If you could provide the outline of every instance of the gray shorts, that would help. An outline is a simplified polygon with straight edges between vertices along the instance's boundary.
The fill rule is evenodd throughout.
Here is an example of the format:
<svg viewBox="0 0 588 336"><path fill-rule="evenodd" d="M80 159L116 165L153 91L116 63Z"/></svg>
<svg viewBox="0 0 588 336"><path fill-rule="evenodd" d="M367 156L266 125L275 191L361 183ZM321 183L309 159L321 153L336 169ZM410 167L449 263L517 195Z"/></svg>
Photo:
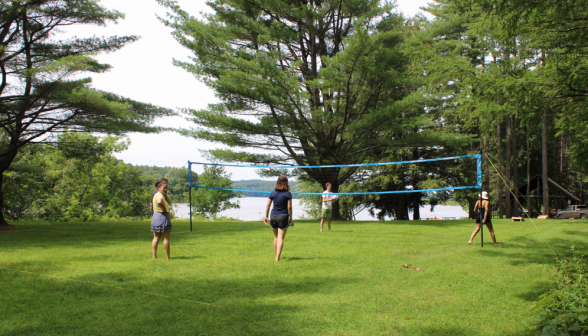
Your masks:
<svg viewBox="0 0 588 336"><path fill-rule="evenodd" d="M170 218L170 213L163 213L155 212L153 215L151 225L151 232L171 232L172 230L172 224Z"/></svg>

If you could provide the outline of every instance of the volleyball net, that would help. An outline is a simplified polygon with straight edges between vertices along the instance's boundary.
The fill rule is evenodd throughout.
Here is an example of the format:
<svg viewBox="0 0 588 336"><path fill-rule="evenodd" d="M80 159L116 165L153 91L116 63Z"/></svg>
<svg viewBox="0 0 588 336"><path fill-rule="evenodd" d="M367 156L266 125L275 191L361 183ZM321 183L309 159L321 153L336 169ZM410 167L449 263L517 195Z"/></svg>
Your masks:
<svg viewBox="0 0 588 336"><path fill-rule="evenodd" d="M260 196L271 193L278 176L283 175L288 176L292 195L322 195L322 191L303 187L309 184L303 182L323 183L344 180L348 187L333 191L333 195L384 195L389 194L438 192L471 189L482 189L482 156L478 154L459 156L404 161L355 164L303 166L271 165L252 165L192 162L188 161L189 184L190 188L227 191L249 196ZM463 179L464 171L475 171L475 176ZM475 178L475 185L461 185L467 180L472 182ZM419 183L406 183L407 179Z"/></svg>

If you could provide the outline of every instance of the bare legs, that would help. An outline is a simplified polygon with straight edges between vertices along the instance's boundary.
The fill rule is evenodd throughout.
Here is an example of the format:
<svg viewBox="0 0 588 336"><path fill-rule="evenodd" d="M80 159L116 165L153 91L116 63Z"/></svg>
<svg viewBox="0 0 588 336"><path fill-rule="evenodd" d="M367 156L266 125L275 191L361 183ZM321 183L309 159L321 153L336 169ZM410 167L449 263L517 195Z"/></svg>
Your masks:
<svg viewBox="0 0 588 336"><path fill-rule="evenodd" d="M169 238L170 232L153 232L154 236L152 243L152 248L153 258L156 259L157 257L157 250L160 239L163 238L163 245L165 249L167 259L171 259L170 254L170 245Z"/></svg>
<svg viewBox="0 0 588 336"><path fill-rule="evenodd" d="M280 257L282 250L287 229L282 230L278 229L273 229L274 235L274 242L273 242L275 254L275 260L276 262L280 260Z"/></svg>
<svg viewBox="0 0 588 336"><path fill-rule="evenodd" d="M497 243L495 236L495 235L492 224L488 223L489 224L486 224L491 235L491 237L493 241L495 246L499 246L503 244L501 243Z"/></svg>
<svg viewBox="0 0 588 336"><path fill-rule="evenodd" d="M497 243L495 236L495 235L492 224L488 223L489 224L486 224L491 235L491 237L494 243L494 245L498 246L502 245L501 243ZM476 228L472 234L470 239L468 242L468 244L472 244L473 240L478 232L479 232L481 228L481 224L477 224L476 227Z"/></svg>
<svg viewBox="0 0 588 336"><path fill-rule="evenodd" d="M322 232L323 230L323 226L325 217L323 217L321 218L320 227L320 231ZM328 217L328 230L331 231L331 217Z"/></svg>
<svg viewBox="0 0 588 336"><path fill-rule="evenodd" d="M471 245L473 240L478 232L479 232L481 228L481 224L476 224L476 227L474 231L471 236L470 241L469 239L468 244L470 244Z"/></svg>

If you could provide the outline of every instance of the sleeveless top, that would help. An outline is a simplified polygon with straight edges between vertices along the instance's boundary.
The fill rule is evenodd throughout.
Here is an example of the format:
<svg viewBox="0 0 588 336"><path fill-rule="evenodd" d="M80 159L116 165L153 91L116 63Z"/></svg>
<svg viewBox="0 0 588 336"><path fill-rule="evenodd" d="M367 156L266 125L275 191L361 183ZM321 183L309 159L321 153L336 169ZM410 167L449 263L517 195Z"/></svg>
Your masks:
<svg viewBox="0 0 588 336"><path fill-rule="evenodd" d="M154 213L159 212L165 213L169 212L170 206L166 199L161 193L162 192L157 192L153 197L152 201L153 205L153 209ZM159 204L156 200L158 197L162 197L163 201L163 204Z"/></svg>
<svg viewBox="0 0 588 336"><path fill-rule="evenodd" d="M479 211L477 215L476 222L477 224L482 223L486 215L486 209L482 206L480 206L481 213L481 215ZM489 203L488 206L488 217L487 219L488 223L491 223L492 216L492 211ZM481 204L484 205L484 202L488 202L488 200L483 200Z"/></svg>

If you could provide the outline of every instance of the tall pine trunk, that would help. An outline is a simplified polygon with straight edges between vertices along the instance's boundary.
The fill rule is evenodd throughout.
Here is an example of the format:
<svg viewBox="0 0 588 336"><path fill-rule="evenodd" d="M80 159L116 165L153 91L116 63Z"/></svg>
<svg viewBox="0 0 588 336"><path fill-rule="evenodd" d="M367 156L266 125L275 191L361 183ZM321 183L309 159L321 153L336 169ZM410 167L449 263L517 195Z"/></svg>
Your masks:
<svg viewBox="0 0 588 336"><path fill-rule="evenodd" d="M518 172L518 165L517 130L517 123L516 116L512 116L511 128L512 128L511 134L512 142L512 156L513 182L514 200L513 205L512 216L519 216L519 207L520 195L518 189L519 185Z"/></svg>
<svg viewBox="0 0 588 336"><path fill-rule="evenodd" d="M504 211L503 204L503 183L501 175L502 169L501 143L501 123L497 123L497 159L499 174L497 181L498 181L498 214L500 219L502 219Z"/></svg>
<svg viewBox="0 0 588 336"><path fill-rule="evenodd" d="M3 182L4 174L8 169L12 163L17 154L17 149L10 151L8 155L0 159L0 226L11 226L6 220L4 216L5 210L4 204L3 189Z"/></svg>
<svg viewBox="0 0 588 336"><path fill-rule="evenodd" d="M336 202L332 202L332 220L340 221L345 219L341 216L339 203L338 201ZM332 186L331 191L334 193L338 193L340 185L336 179L332 179L330 180L334 182L331 182ZM325 189L323 190L326 190L326 186Z"/></svg>
<svg viewBox="0 0 588 336"><path fill-rule="evenodd" d="M543 208L543 215L549 215L550 208L549 203L549 199L548 166L548 143L547 139L548 133L548 120L547 110L544 110L542 120L542 174Z"/></svg>
<svg viewBox="0 0 588 336"><path fill-rule="evenodd" d="M511 120L509 116L506 119L506 175L505 179L506 187L505 193L506 211L506 218L512 218L512 209L510 187L511 189L511 161L512 157L511 148L511 134L512 136Z"/></svg>
<svg viewBox="0 0 588 336"><path fill-rule="evenodd" d="M483 184L483 188L484 190L489 192L490 190L490 174L488 158L489 154L489 140L490 136L486 134L485 142L483 148L483 173L484 177Z"/></svg>
<svg viewBox="0 0 588 336"><path fill-rule="evenodd" d="M527 211L529 215L530 218L531 216L532 210L530 194L530 189L531 171L530 164L531 166L530 144L530 128L529 121L527 121L526 145L527 164L526 164L527 186L526 193L527 207Z"/></svg>
<svg viewBox="0 0 588 336"><path fill-rule="evenodd" d="M413 220L420 220L420 203L422 196L422 194L418 193L414 193L413 204Z"/></svg>

